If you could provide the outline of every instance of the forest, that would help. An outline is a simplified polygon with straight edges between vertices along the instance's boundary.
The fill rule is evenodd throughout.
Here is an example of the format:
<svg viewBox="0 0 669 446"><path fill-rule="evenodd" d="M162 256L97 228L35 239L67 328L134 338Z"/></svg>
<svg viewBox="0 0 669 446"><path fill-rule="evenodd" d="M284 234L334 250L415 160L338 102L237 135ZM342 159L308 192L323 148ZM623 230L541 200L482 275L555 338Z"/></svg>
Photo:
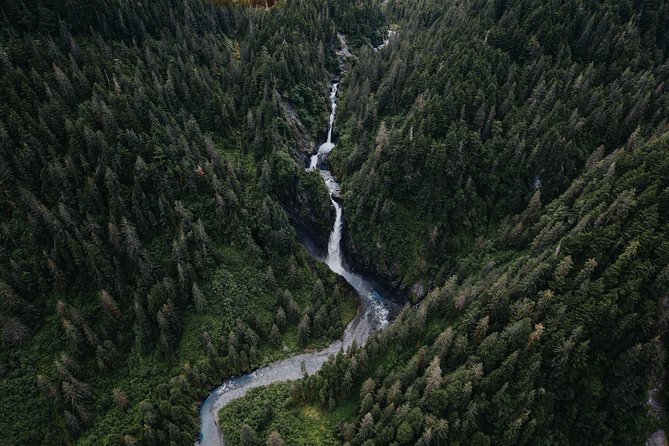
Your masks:
<svg viewBox="0 0 669 446"><path fill-rule="evenodd" d="M343 245L347 264L408 299L391 324L362 344L332 356L316 374L254 390L222 408L220 426L227 445L641 445L657 429L669 429L665 414L648 406L651 389L662 406L669 397L666 380L669 303L669 2L662 0L612 0L607 2L515 0L279 0L270 2L91 0L4 0L0 6L0 414L0 445L193 445L200 429L199 404L215 385L277 360L320 349L339 338L359 310L358 296L345 280L308 253L298 239L304 227L326 248L335 213L319 173L303 168L325 133L331 80L340 81L335 136L337 147L324 161L342 183ZM352 54L343 61L337 54L344 37Z"/></svg>
<svg viewBox="0 0 669 446"><path fill-rule="evenodd" d="M545 204L558 197L580 173L590 155L599 150L608 153L625 144L666 132L668 115L666 89L669 48L669 4L661 1L633 1L585 2L574 0L558 1L461 1L449 8L437 1L423 1L418 9L404 2L391 2L385 7L390 20L398 23L401 38L395 39L386 52L378 53L365 49L352 73L346 79L339 119L344 120L339 151L332 155L345 187L351 251L362 258L365 265L405 287L420 281L426 289L445 280L461 255L468 253L478 239L493 236L508 219L523 210L536 190Z"/></svg>
<svg viewBox="0 0 669 446"><path fill-rule="evenodd" d="M271 12L246 8L222 8L200 1L127 2L123 1L6 1L0 11L0 319L2 334L0 357L0 407L3 445L119 444L192 444L198 434L197 405L210 387L223 379L284 355L337 338L358 307L351 291L322 265L310 258L298 244L286 210L288 202L298 214L314 207L315 221L329 219L330 209L318 199L324 193L301 167L301 157L312 145L294 135L315 135L327 113L328 73L334 69L335 15L348 2L289 2Z"/></svg>

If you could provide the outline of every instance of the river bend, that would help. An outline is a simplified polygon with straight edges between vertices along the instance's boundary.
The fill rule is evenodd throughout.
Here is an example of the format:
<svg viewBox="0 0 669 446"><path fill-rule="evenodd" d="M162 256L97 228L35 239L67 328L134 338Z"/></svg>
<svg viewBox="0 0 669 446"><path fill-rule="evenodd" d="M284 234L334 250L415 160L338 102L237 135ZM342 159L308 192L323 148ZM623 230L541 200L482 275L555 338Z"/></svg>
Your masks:
<svg viewBox="0 0 669 446"><path fill-rule="evenodd" d="M310 374L316 373L330 356L348 348L355 342L359 345L363 345L372 334L388 325L390 311L395 305L387 299L366 279L348 269L343 260L341 245L343 222L343 210L339 200L340 186L331 172L324 167L324 160L335 147L333 140L333 131L336 114L339 83L335 82L331 87L330 93L331 111L329 118L327 139L310 159L307 169L319 171L324 180L330 194L330 200L336 211L336 219L329 237L327 257L323 259L330 269L344 278L356 291L360 297L361 304L358 314L347 326L342 337L323 350L301 354L274 362L249 373L228 379L212 391L200 407L200 416L201 426L200 437L196 445L203 446L223 446L224 441L219 428L218 415L219 410L232 401L245 395L251 389L279 382L303 378L303 370ZM344 44L343 52L349 52Z"/></svg>

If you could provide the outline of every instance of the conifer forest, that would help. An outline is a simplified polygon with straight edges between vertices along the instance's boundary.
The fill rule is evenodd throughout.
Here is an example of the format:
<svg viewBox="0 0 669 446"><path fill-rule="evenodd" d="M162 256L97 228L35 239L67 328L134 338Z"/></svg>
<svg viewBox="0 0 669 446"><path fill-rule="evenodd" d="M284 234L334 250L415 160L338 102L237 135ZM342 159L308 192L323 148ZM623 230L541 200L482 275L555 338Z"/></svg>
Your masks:
<svg viewBox="0 0 669 446"><path fill-rule="evenodd" d="M0 446L384 446L607 445L669 446L669 0L0 0Z"/></svg>

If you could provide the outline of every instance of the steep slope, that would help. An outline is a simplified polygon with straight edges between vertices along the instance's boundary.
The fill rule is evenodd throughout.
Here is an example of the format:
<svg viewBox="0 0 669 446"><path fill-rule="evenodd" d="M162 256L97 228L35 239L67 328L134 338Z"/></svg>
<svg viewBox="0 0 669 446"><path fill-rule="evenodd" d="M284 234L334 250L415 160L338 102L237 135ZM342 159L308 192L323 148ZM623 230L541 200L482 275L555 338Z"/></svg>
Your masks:
<svg viewBox="0 0 669 446"><path fill-rule="evenodd" d="M343 182L345 205L351 212L347 223L351 252L363 258L361 266L376 269L405 288L421 280L425 289L446 279L459 255L469 252L478 238L493 234L506 216L521 212L538 189L543 203L548 203L562 192L579 173L589 155L598 150L608 153L631 140L666 130L667 111L668 2L662 1L638 2L585 2L577 0L546 2L530 0L441 2L426 0L414 4L394 0L387 3L388 21L400 27L397 36L383 52L362 51L352 72L342 85L344 95L340 109L341 150L333 156L333 164Z"/></svg>
<svg viewBox="0 0 669 446"><path fill-rule="evenodd" d="M338 150L329 159L343 182L350 259L363 268L378 272L421 300L420 288L430 289L418 305L406 308L395 323L363 347L335 357L318 373L293 384L259 389L225 408L226 429L232 439L281 437L292 444L406 445L601 445L640 444L667 419L655 419L647 403L649 393L666 374L667 298L669 294L669 134L667 130L667 2L536 2L532 1L404 2L390 0L385 11L400 31L383 51L359 49L354 67L342 83Z"/></svg>
<svg viewBox="0 0 669 446"><path fill-rule="evenodd" d="M317 374L290 386L266 389L227 408L229 427L247 423L262 433L265 426L287 426L283 436L296 444L314 433L299 428L301 422L330 428L329 442L368 446L385 444L452 445L598 445L641 444L658 422L649 415L648 391L666 366L666 341L667 317L666 301L669 294L669 133L644 143L639 142L601 159L595 155L588 160L586 172L575 180L566 192L544 209L530 208L515 218L529 227L517 248L506 248L510 232L502 231L459 262L456 273L442 286L433 290L418 307L407 307L395 323L362 348L334 358ZM264 400L278 406L269 421L251 416L259 413Z"/></svg>
<svg viewBox="0 0 669 446"><path fill-rule="evenodd" d="M311 260L298 243L283 206L305 178L300 160L310 148L294 143L295 114L314 135L327 111L327 80L336 38L327 1L285 2L273 9L217 8L200 1L87 1L5 1L0 12L0 325L2 329L0 356L0 444L192 444L197 432L197 403L211 385L274 358L335 339L356 308L353 296L343 282ZM306 318L309 331L298 339L296 326Z"/></svg>

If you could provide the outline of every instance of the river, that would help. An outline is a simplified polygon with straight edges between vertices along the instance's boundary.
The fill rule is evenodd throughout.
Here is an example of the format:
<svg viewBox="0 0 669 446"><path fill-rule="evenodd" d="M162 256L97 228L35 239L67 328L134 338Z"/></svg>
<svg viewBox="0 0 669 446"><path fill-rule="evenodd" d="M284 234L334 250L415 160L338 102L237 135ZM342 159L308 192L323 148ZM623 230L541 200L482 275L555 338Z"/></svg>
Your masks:
<svg viewBox="0 0 669 446"><path fill-rule="evenodd" d="M249 373L228 379L212 391L200 408L201 431L197 446L222 446L224 442L218 423L218 413L222 407L234 400L244 396L250 389L279 382L303 378L303 370L310 374L317 372L330 356L351 346L354 341L359 345L363 345L372 334L388 325L390 310L396 307L394 303L382 295L370 281L351 271L344 262L341 247L343 224L343 210L339 200L340 186L331 172L325 168L324 160L335 147L333 140L333 132L336 114L339 83L333 82L330 92L331 110L326 141L318 147L318 152L311 157L307 169L319 171L330 193L330 200L336 211L336 219L329 237L327 256L323 260L332 271L342 276L356 291L360 297L361 304L357 315L347 326L342 337L323 350L305 353L274 362ZM341 53L348 53L343 37L339 36L343 46Z"/></svg>

